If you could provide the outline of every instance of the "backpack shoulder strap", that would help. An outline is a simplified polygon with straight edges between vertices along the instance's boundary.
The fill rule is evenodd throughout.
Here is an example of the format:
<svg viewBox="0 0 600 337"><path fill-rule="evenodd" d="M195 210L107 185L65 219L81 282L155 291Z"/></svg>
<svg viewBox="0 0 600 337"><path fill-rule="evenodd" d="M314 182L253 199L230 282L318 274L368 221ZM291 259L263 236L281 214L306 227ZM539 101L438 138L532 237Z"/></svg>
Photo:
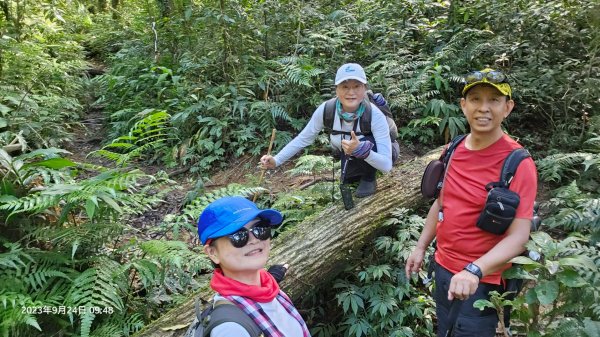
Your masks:
<svg viewBox="0 0 600 337"><path fill-rule="evenodd" d="M393 119L393 115L389 107L386 102L382 105L379 104L375 101L374 94L370 89L368 92L367 90L367 96L370 102L376 105L379 109L385 116Z"/></svg>
<svg viewBox="0 0 600 337"><path fill-rule="evenodd" d="M363 114L360 119L360 133L364 135L367 134L371 134L372 109L371 102L370 100L365 100L365 104L366 104L364 113Z"/></svg>
<svg viewBox="0 0 600 337"><path fill-rule="evenodd" d="M500 184L505 187L509 188L511 182L521 161L531 156L527 150L523 148L519 148L513 150L506 158L503 164L502 169L500 175Z"/></svg>
<svg viewBox="0 0 600 337"><path fill-rule="evenodd" d="M233 322L241 325L249 333L251 337L258 337L263 336L263 333L253 320L237 306L228 301L217 301L215 304L211 314L208 326L205 328L204 337L210 336L212 329L221 324L228 322Z"/></svg>
<svg viewBox="0 0 600 337"><path fill-rule="evenodd" d="M452 155L455 150L462 141L466 138L467 134L463 134L455 137L451 140L446 149L442 154L440 158L443 162L445 166L447 166Z"/></svg>
<svg viewBox="0 0 600 337"><path fill-rule="evenodd" d="M323 123L324 129L326 133L330 133L333 129L334 120L335 114L335 107L336 99L335 97L326 101L325 104L323 114Z"/></svg>

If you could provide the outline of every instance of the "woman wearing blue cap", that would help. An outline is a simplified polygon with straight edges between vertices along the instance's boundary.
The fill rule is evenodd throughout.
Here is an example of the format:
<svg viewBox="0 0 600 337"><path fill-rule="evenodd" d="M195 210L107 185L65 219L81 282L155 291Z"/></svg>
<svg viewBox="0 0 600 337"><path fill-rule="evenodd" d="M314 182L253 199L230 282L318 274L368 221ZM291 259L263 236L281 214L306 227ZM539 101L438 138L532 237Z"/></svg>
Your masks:
<svg viewBox="0 0 600 337"><path fill-rule="evenodd" d="M322 103L314 112L309 122L299 135L288 144L275 156L267 155L263 156L260 161L263 168L272 169L282 164L307 146L313 143L319 133L324 129L330 129L330 142L333 148L343 153L342 161L345 162L344 158L349 159L344 178L346 182L360 181L355 196L364 197L374 194L376 190L376 171L390 172L393 163L392 154L392 142L390 136L391 130L386 117L377 105L371 103L367 97L367 80L365 72L359 64L349 63L341 66L337 71L335 79L336 93L335 100ZM399 148L395 142L395 157L397 157ZM325 117L328 111L332 111L330 119ZM332 121L332 126L326 125L326 121ZM367 127L371 130L362 130Z"/></svg>
<svg viewBox="0 0 600 337"><path fill-rule="evenodd" d="M208 205L200 216L198 223L198 232L206 253L216 266L210 284L211 288L217 292L214 299L215 304L224 303L234 305L243 311L251 320L251 325L265 336L288 337L306 337L310 336L307 326L287 295L282 291L274 277L264 269L270 252L271 228L282 223L282 214L272 209L261 210L252 202L242 197L226 197L217 200ZM215 326L209 324L208 335L212 337L223 337L228 336L251 337L250 331L241 322L227 321Z"/></svg>

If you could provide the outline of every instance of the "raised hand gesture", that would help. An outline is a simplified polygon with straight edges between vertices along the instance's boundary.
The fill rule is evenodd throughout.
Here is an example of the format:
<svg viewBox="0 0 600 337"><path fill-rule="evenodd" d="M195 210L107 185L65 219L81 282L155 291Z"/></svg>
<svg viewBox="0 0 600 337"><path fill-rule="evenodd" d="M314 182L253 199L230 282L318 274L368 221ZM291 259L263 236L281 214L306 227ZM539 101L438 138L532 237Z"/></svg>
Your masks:
<svg viewBox="0 0 600 337"><path fill-rule="evenodd" d="M351 155L356 149L359 146L360 142L357 137L353 130L352 132L351 130L351 138L352 139L348 140L343 139L341 143L343 151L348 155Z"/></svg>

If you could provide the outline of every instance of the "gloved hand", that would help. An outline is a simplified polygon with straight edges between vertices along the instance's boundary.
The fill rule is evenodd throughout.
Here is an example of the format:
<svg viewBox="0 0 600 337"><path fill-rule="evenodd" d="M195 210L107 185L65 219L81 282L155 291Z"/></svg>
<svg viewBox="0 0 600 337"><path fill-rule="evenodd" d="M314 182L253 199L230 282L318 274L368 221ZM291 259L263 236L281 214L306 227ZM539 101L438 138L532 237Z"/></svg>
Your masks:
<svg viewBox="0 0 600 337"><path fill-rule="evenodd" d="M288 264L283 264L285 265L278 264L280 265L274 265L269 268L268 267L268 272L274 277L278 284L282 282L289 266Z"/></svg>

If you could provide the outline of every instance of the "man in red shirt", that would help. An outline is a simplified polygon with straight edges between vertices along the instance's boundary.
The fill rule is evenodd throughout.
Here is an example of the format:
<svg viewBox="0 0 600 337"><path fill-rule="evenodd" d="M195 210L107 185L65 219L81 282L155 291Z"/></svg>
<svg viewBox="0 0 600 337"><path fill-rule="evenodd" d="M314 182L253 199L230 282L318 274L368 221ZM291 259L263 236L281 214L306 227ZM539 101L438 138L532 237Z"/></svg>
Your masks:
<svg viewBox="0 0 600 337"><path fill-rule="evenodd" d="M438 323L438 336L444 336L449 327L448 316L451 303L455 299L463 302L453 330L453 336L494 337L498 321L497 312L492 309L480 310L472 307L477 299L489 299L489 292L495 290L502 292L501 273L511 265L506 262L522 253L528 240L537 188L537 171L532 158L521 161L509 188L520 196L520 202L514 219L504 234L498 235L483 230L475 225L484 207L487 196L486 184L498 181L503 162L511 151L522 146L502 131L501 124L513 110L512 90L503 72L488 69L468 74L460 103L463 112L470 126L471 133L458 145L451 158L440 195L433 203L428 213L424 228L416 246L407 261L406 270L407 277L421 269L427 246L437 237L436 265L435 270L436 289L434 294Z"/></svg>

